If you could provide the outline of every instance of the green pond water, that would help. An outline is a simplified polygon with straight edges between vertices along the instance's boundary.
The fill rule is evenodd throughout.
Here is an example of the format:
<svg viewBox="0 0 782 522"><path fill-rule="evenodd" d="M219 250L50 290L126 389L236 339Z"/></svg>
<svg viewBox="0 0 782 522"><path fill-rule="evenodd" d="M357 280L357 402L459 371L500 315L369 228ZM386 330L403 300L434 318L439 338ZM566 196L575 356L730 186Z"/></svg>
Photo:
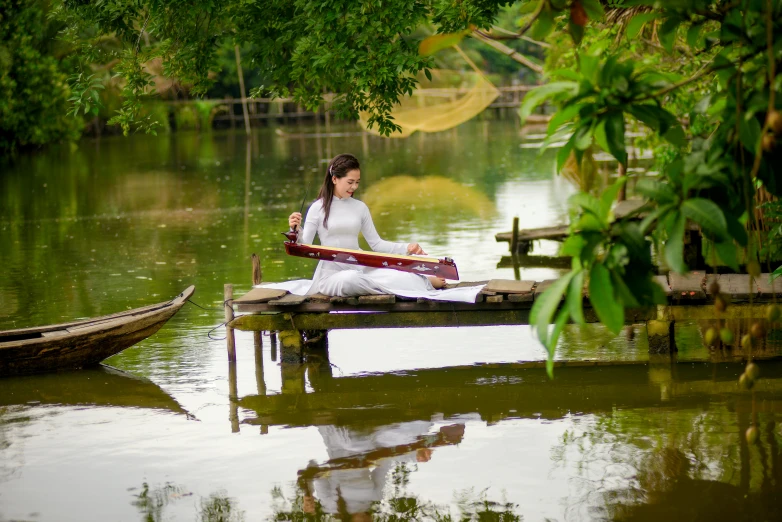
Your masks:
<svg viewBox="0 0 782 522"><path fill-rule="evenodd" d="M782 485L782 363L762 361L762 378L751 392L738 390L737 380L744 367L733 353L710 354L701 344L702 323L677 326L678 361L648 359L645 327L636 324L616 338L599 325L567 328L556 356L561 360L597 359L617 365L556 369L554 380L524 362L544 360L546 354L526 326L333 331L329 335L329 359L282 369L276 347L266 335L257 351L251 333L237 332L237 365L229 367L222 328L209 332L223 321L223 284L234 283L236 296L250 289L252 252L260 255L264 282L310 277L315 266L306 259L285 257L280 233L306 193L313 200L329 157L341 152L355 153L362 162L361 198L368 202L380 235L389 240L419 242L430 254L454 257L463 280L514 279L514 269L497 267L508 246L493 239L519 215L523 229L564 223L571 186L553 174L553 152L539 154L512 122L472 122L445 133L392 140L360 135L352 125L334 129L334 136L313 137L311 127L259 128L249 140L239 133L183 134L87 140L74 147L53 147L0 168L0 330L97 316L167 300L194 283L196 306L188 304L155 335L105 362L111 366L47 375L0 379L0 521L383 520L780 520ZM541 280L557 276L557 269L521 267L521 279ZM742 435L752 423L759 428L758 442L750 446ZM774 331L762 354L779 353ZM540 244L535 254L555 254L556 244Z"/></svg>

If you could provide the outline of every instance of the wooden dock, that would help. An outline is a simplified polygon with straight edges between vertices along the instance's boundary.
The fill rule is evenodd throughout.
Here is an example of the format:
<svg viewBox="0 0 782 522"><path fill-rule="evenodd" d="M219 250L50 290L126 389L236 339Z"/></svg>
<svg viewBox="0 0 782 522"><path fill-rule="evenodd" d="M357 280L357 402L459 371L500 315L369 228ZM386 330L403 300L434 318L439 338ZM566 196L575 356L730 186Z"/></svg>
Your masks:
<svg viewBox="0 0 782 522"><path fill-rule="evenodd" d="M293 360L301 359L304 348L326 343L328 329L345 329L527 325L533 303L554 280L538 281L495 280L471 283L465 282L453 286L485 285L478 295L475 303L459 303L414 299L393 295L372 295L349 298L319 295L303 296L294 295L282 290L254 288L236 300L227 294L226 321L230 329L259 332L266 331L279 333L284 359ZM650 335L650 353L667 353L676 349L673 340L673 323L678 320L714 319L714 296L709 295L708 289L712 280L718 280L724 293L728 293L732 303L723 317L732 319L765 317L765 303L774 301L774 293L767 273L752 281L748 275L708 275L704 272L693 272L685 276L674 274L654 276L668 297L668 303L662 306L627 310L625 319L628 324L647 323ZM586 297L584 298L584 314L587 322L599 322ZM229 358L233 358L229 340Z"/></svg>

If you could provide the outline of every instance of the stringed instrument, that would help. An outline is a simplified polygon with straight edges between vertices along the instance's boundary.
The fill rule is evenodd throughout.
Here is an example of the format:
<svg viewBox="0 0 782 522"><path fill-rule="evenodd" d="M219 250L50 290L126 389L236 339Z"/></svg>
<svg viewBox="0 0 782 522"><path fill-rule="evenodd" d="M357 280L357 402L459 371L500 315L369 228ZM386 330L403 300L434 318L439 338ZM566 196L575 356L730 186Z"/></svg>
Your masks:
<svg viewBox="0 0 782 522"><path fill-rule="evenodd" d="M301 244L297 243L298 231L294 230L281 233L289 240L284 243L287 254L294 256L326 261L330 261L377 268L384 268L407 272L434 276L452 280L459 280L458 271L456 265L452 259L447 257L440 259L432 257L378 253L369 251Z"/></svg>

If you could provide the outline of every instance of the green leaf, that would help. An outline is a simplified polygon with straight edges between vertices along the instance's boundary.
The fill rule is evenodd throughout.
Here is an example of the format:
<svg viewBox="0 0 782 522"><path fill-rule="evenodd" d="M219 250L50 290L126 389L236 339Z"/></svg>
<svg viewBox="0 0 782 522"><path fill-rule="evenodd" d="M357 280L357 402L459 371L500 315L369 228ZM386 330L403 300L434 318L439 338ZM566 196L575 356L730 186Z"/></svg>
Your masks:
<svg viewBox="0 0 782 522"><path fill-rule="evenodd" d="M687 44L692 50L697 46L698 40L703 26L699 23L693 23L688 29L686 38Z"/></svg>
<svg viewBox="0 0 782 522"><path fill-rule="evenodd" d="M562 308L558 313L551 333L549 337L549 344L546 346L548 354L546 365L547 373L549 378L553 380L553 362L557 341L567 322L569 315L567 308Z"/></svg>
<svg viewBox="0 0 782 522"><path fill-rule="evenodd" d="M534 327L538 335L539 340L544 346L549 347L549 334L548 330L549 326L553 321L553 316L559 305L563 295L575 273L571 271L558 279L545 291L535 300L530 313L530 322Z"/></svg>
<svg viewBox="0 0 782 522"><path fill-rule="evenodd" d="M663 23L658 32L658 36L663 48L669 52L673 50L675 43L678 30L681 20L678 16L671 16Z"/></svg>
<svg viewBox="0 0 782 522"><path fill-rule="evenodd" d="M572 279L568 287L566 298L566 303L569 314L575 323L580 324L585 324L585 319L583 313L583 300L584 270L578 270Z"/></svg>
<svg viewBox="0 0 782 522"><path fill-rule="evenodd" d="M584 104L580 104L576 104L568 105L557 111L550 120L547 131L550 134L557 130L563 123L571 121L580 111Z"/></svg>
<svg viewBox="0 0 782 522"><path fill-rule="evenodd" d="M540 41L545 39L551 32L554 29L555 23L554 17L550 10L544 8L533 25L530 32L530 36L532 39Z"/></svg>
<svg viewBox="0 0 782 522"><path fill-rule="evenodd" d="M467 33L468 31L463 31L458 33L454 33L436 34L428 37L421 41L419 45L419 55L424 56L429 56L439 51L459 44Z"/></svg>
<svg viewBox="0 0 782 522"><path fill-rule="evenodd" d="M623 164L627 164L627 156L625 142L625 136L624 117L622 112L618 111L611 111L605 118L605 130L608 148L610 153L616 158L619 163Z"/></svg>
<svg viewBox="0 0 782 522"><path fill-rule="evenodd" d="M573 142L576 149L582 151L587 149L592 143L592 126L589 121L582 121L581 125L576 130L573 136Z"/></svg>
<svg viewBox="0 0 782 522"><path fill-rule="evenodd" d="M635 39L639 34L645 24L659 17L658 13L643 13L635 16L628 22L625 31L625 33L628 39Z"/></svg>
<svg viewBox="0 0 782 522"><path fill-rule="evenodd" d="M758 149L761 133L761 128L760 124L756 118L752 117L748 120L746 118L742 117L739 124L739 138L743 146L754 154Z"/></svg>
<svg viewBox="0 0 782 522"><path fill-rule="evenodd" d="M737 256L737 250L735 242L732 240L726 240L728 241L715 242L714 245L716 252L722 262L735 271L739 271L739 266Z"/></svg>
<svg viewBox="0 0 782 522"><path fill-rule="evenodd" d="M668 266L677 273L685 273L688 269L683 259L683 249L684 235L686 219L682 212L676 211L670 215L666 221L666 229L668 236L665 246L665 259Z"/></svg>
<svg viewBox="0 0 782 522"><path fill-rule="evenodd" d="M432 81L432 75L430 70L428 69L424 69L424 72L426 76L429 81Z"/></svg>
<svg viewBox="0 0 782 522"><path fill-rule="evenodd" d="M603 191L600 197L600 217L603 221L607 221L609 214L614 202L616 201L618 193L624 185L627 179L626 176L618 179Z"/></svg>
<svg viewBox="0 0 782 522"><path fill-rule="evenodd" d="M578 86L577 82L564 81L560 82L554 82L540 86L530 91L525 95L519 110L519 114L522 124L532 112L533 109L548 99L563 94L567 94L574 95L578 90Z"/></svg>
<svg viewBox="0 0 782 522"><path fill-rule="evenodd" d="M678 147L682 147L686 145L686 137L683 128L677 124L669 129L663 136L668 142Z"/></svg>
<svg viewBox="0 0 782 522"><path fill-rule="evenodd" d="M704 230L712 234L722 241L726 240L729 238L725 216L719 206L710 200L702 198L693 198L684 201L681 207L681 210L684 216L699 224Z"/></svg>
<svg viewBox="0 0 782 522"><path fill-rule="evenodd" d="M602 19L605 15L604 9L599 0L581 0L581 3L585 10L589 19L593 21L598 21Z"/></svg>
<svg viewBox="0 0 782 522"><path fill-rule="evenodd" d="M648 234L650 227L658 221L662 221L665 217L665 215L672 209L676 207L671 204L667 204L659 207L655 209L645 216L641 222L640 226L640 230L642 234Z"/></svg>
<svg viewBox="0 0 782 522"><path fill-rule="evenodd" d="M614 290L609 270L601 263L597 263L592 266L590 273L589 290L589 298L596 313L601 322L613 333L618 334L624 324L624 306L614 297Z"/></svg>
<svg viewBox="0 0 782 522"><path fill-rule="evenodd" d="M575 23L571 19L568 22L568 30L575 44L578 45L580 44L583 38L585 31L585 27Z"/></svg>
<svg viewBox="0 0 782 522"><path fill-rule="evenodd" d="M781 265L770 274L770 282L775 280L776 279L781 275L782 275L782 265Z"/></svg>

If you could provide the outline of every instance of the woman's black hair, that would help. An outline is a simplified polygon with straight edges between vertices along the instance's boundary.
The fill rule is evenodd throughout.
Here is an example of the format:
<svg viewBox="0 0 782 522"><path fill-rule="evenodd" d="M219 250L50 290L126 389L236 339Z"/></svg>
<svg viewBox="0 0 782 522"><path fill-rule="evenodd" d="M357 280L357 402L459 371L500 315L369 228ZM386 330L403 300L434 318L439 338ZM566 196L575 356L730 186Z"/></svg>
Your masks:
<svg viewBox="0 0 782 522"><path fill-rule="evenodd" d="M332 176L340 179L346 176L349 171L360 169L360 164L356 157L350 154L339 154L332 159L328 166L325 177L318 196L322 201L324 213L323 225L326 229L334 193L334 184L332 180Z"/></svg>

